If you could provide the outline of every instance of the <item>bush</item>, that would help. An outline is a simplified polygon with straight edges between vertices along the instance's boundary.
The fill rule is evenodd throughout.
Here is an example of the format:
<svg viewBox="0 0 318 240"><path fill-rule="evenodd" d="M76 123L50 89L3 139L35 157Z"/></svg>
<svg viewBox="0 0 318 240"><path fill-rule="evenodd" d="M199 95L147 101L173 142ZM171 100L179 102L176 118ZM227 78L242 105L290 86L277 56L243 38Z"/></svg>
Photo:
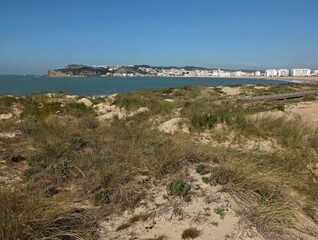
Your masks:
<svg viewBox="0 0 318 240"><path fill-rule="evenodd" d="M202 164L198 164L197 166L196 164L196 172L201 175L204 175L208 173L209 172L206 166L207 165Z"/></svg>
<svg viewBox="0 0 318 240"><path fill-rule="evenodd" d="M220 215L220 218L223 219L224 219L225 216L227 211L229 210L223 206L220 207L214 208L214 212L219 215Z"/></svg>
<svg viewBox="0 0 318 240"><path fill-rule="evenodd" d="M171 182L167 185L167 191L169 195L172 195L185 197L189 192L191 188L190 185L182 180L175 180Z"/></svg>

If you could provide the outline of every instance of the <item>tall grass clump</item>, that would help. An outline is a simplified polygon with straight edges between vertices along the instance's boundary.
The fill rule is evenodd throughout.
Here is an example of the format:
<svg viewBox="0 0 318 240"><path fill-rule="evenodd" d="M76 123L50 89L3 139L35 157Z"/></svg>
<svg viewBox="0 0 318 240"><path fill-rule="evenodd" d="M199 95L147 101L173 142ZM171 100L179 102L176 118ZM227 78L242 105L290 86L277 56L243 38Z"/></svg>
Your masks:
<svg viewBox="0 0 318 240"><path fill-rule="evenodd" d="M84 213L80 213L64 205L48 201L42 201L38 198L26 195L20 193L1 190L0 193L0 239L12 240L19 239L23 240L48 239L95 239L96 237L94 220Z"/></svg>

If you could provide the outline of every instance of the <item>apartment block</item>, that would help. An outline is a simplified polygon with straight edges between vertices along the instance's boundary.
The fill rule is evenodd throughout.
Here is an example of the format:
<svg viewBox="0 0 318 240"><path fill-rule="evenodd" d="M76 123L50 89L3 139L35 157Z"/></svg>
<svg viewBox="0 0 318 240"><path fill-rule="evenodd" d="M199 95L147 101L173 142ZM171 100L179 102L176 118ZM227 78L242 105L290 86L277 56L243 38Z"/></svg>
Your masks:
<svg viewBox="0 0 318 240"><path fill-rule="evenodd" d="M292 69L291 72L291 76L300 77L306 76L310 76L311 74L311 69L307 69L295 68L296 69Z"/></svg>
<svg viewBox="0 0 318 240"><path fill-rule="evenodd" d="M287 69L278 69L277 72L278 76L283 77L289 76L289 70Z"/></svg>
<svg viewBox="0 0 318 240"><path fill-rule="evenodd" d="M265 72L265 76L268 77L274 77L278 76L278 73L276 69L267 69Z"/></svg>

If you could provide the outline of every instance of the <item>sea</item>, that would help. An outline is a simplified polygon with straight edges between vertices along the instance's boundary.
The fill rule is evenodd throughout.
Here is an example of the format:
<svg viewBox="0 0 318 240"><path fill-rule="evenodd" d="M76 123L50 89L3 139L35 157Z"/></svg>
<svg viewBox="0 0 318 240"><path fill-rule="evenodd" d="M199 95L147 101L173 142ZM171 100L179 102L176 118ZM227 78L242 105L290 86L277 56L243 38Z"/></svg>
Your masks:
<svg viewBox="0 0 318 240"><path fill-rule="evenodd" d="M89 96L106 96L114 93L127 92L135 90L163 88L170 88L193 85L198 86L240 85L243 84L264 84L287 83L288 81L266 79L222 78L206 78L174 77L52 77L24 75L0 75L0 96L6 95L21 96L39 93L56 92L63 92L69 94Z"/></svg>

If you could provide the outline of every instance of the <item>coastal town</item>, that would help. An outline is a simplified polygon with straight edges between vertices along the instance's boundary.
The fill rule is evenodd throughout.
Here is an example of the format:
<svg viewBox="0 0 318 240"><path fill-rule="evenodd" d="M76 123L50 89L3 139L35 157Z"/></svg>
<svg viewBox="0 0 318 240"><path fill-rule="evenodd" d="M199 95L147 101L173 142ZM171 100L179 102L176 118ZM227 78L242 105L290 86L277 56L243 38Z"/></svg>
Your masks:
<svg viewBox="0 0 318 240"><path fill-rule="evenodd" d="M266 77L270 78L275 77L303 77L318 76L318 70L313 70L306 68L280 69L254 70L235 70L213 69L198 67L154 67L146 65L111 66L102 65L90 66L73 64L61 69L57 69L48 71L47 76L90 76L113 77L207 77L230 78L255 77L255 78L262 77Z"/></svg>

